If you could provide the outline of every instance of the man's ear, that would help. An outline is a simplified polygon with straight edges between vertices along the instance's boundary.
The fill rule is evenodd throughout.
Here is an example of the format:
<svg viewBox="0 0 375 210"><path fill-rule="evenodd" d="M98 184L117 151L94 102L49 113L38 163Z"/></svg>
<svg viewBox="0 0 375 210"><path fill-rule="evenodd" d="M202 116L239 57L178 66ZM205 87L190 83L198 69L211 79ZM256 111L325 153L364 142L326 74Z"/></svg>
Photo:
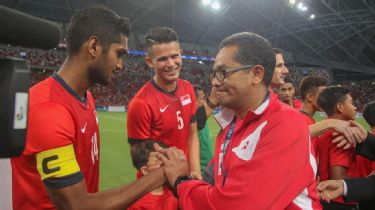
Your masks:
<svg viewBox="0 0 375 210"><path fill-rule="evenodd" d="M148 173L147 166L143 166L140 168L140 172L144 175L147 175Z"/></svg>
<svg viewBox="0 0 375 210"><path fill-rule="evenodd" d="M307 93L305 97L306 98L308 102L312 103L313 101L314 95L311 93Z"/></svg>
<svg viewBox="0 0 375 210"><path fill-rule="evenodd" d="M148 55L146 54L145 60L147 65L148 65L149 68L153 69L152 58Z"/></svg>
<svg viewBox="0 0 375 210"><path fill-rule="evenodd" d="M96 58L100 55L102 50L102 46L100 41L98 37L96 36L91 36L88 41L88 50L91 56L91 57Z"/></svg>
<svg viewBox="0 0 375 210"><path fill-rule="evenodd" d="M343 111L343 104L341 103L337 103L336 106L336 110L340 113L344 112Z"/></svg>
<svg viewBox="0 0 375 210"><path fill-rule="evenodd" d="M259 84L263 82L265 71L264 67L260 65L256 65L257 66L253 67L253 70L252 71L254 75L252 79L252 84Z"/></svg>

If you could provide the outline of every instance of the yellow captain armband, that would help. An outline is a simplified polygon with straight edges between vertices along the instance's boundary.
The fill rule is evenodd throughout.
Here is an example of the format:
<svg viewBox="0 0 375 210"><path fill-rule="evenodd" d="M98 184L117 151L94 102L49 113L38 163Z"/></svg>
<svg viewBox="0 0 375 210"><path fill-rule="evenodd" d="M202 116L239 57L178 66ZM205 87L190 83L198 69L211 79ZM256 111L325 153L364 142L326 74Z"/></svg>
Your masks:
<svg viewBox="0 0 375 210"><path fill-rule="evenodd" d="M82 175L75 156L73 145L69 145L57 148L56 148L41 152L36 155L37 169L42 179L46 185L56 188L67 186L78 182L83 179Z"/></svg>

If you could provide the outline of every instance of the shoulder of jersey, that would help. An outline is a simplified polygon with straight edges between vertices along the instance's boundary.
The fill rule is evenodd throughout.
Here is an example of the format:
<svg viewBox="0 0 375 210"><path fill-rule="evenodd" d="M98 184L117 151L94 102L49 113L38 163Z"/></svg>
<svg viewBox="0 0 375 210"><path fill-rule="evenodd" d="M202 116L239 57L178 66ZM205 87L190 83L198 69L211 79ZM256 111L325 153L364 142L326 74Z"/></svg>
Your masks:
<svg viewBox="0 0 375 210"><path fill-rule="evenodd" d="M53 89L52 86L56 84L54 84L55 81L50 77L36 84L32 87L30 88L29 95L29 106L30 106L48 101L50 100L50 94Z"/></svg>
<svg viewBox="0 0 375 210"><path fill-rule="evenodd" d="M145 83L136 93L133 98L138 98L143 97L148 94L150 93L150 91L153 87L150 81L149 81Z"/></svg>

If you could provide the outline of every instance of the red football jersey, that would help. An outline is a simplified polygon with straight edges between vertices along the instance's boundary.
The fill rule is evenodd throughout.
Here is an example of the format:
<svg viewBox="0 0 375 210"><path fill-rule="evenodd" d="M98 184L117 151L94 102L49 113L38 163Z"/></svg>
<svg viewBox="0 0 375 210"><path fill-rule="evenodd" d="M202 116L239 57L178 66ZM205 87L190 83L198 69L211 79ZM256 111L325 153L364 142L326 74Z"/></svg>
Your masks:
<svg viewBox="0 0 375 210"><path fill-rule="evenodd" d="M44 153L52 151L57 153L48 160L58 160L60 148L74 148L75 160L72 158L71 162L78 163L79 169L73 174L69 174L70 171L65 172L68 175L54 180L56 187L61 186L68 186L82 180L82 174L87 186L87 191L91 193L98 191L99 165L99 138L98 119L96 115L94 100L91 94L87 90L86 95L86 99L80 99L78 95L57 75L53 75L30 89L29 111L27 137L27 141L25 149L21 157L12 159L13 197L13 206L15 210L34 209L53 209L55 208L49 198L43 184L49 186L48 177L41 182L41 178L46 174L41 174L37 167L38 155ZM46 165L42 171L48 173L65 169L59 166L55 167Z"/></svg>
<svg viewBox="0 0 375 210"><path fill-rule="evenodd" d="M128 210L177 210L177 200L176 198L170 190L166 189L164 189L164 193L161 195L156 195L149 193L144 196L133 204L133 205L128 208Z"/></svg>
<svg viewBox="0 0 375 210"><path fill-rule="evenodd" d="M215 209L219 210L238 209L246 210L255 209L312 209L316 210L321 209L317 193L315 180L316 166L315 158L311 155L311 147L308 128L304 123L300 123L302 119L301 115L294 109L276 99L275 95L271 93L270 97L254 111L250 110L242 120L236 119L235 124L231 123L235 114L221 112L222 119L218 120L223 130L217 137L215 155L213 160L214 168L214 186L198 180L186 181L178 185L179 205L182 209L194 209L198 210ZM227 144L228 133L234 125L234 130L229 142Z"/></svg>
<svg viewBox="0 0 375 210"><path fill-rule="evenodd" d="M361 177L365 177L371 174L373 170L374 162L366 158L359 155L356 155L356 158L358 170L358 175Z"/></svg>
<svg viewBox="0 0 375 210"><path fill-rule="evenodd" d="M174 146L184 151L187 156L187 145L190 128L190 124L194 118L196 110L196 101L193 86L187 81L179 79L177 82L177 87L175 91L168 93L164 91L152 80L146 83L136 94L129 104L127 118L127 126L129 142L131 143L135 140L145 140L149 139L161 141L169 146Z"/></svg>
<svg viewBox="0 0 375 210"><path fill-rule="evenodd" d="M298 110L300 110L301 109L303 104L300 100L296 99L293 99L292 101L293 105L293 109L294 108Z"/></svg>
<svg viewBox="0 0 375 210"><path fill-rule="evenodd" d="M319 172L320 180L323 181L331 179L330 167L335 166L341 166L347 169L346 173L347 177L352 178L361 177L360 168L358 164L358 157L355 153L355 149L353 147L347 150L342 149L337 147L332 141L333 140L332 133L335 131L331 130L321 135L318 144L319 168ZM345 203L341 196L333 200L340 203Z"/></svg>

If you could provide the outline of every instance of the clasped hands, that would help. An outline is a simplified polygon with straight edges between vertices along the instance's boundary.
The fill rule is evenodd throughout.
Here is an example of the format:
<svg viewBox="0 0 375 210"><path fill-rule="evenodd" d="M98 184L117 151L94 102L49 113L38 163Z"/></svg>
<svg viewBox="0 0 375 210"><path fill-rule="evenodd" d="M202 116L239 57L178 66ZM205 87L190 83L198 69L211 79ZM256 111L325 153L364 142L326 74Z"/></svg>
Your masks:
<svg viewBox="0 0 375 210"><path fill-rule="evenodd" d="M186 156L183 151L176 148L177 147L163 148L158 145L159 144L154 144L154 148L155 152L150 152L149 159L147 165L148 168L158 168L162 167L163 168L169 184L172 188L176 180L179 176L184 176L188 175L195 179L202 179L199 173L190 170L190 166Z"/></svg>

